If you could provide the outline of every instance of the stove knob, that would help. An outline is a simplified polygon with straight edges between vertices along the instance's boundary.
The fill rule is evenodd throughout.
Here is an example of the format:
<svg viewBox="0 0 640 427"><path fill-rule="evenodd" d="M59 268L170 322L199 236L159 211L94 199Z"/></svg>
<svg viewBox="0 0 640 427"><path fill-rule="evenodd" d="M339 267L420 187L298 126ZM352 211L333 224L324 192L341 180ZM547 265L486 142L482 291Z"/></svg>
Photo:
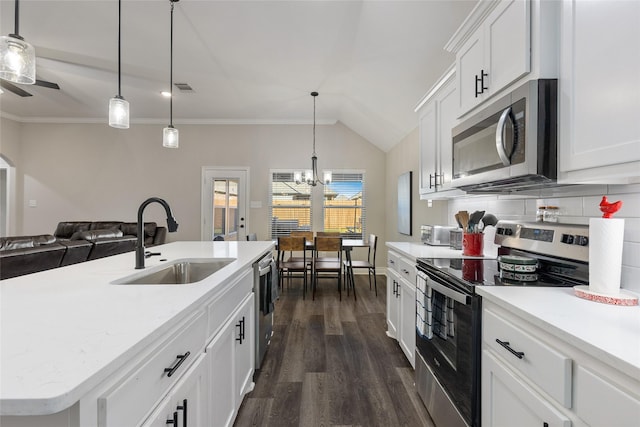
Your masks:
<svg viewBox="0 0 640 427"><path fill-rule="evenodd" d="M509 228L505 228L504 233L504 234L509 236L513 235L513 229Z"/></svg>
<svg viewBox="0 0 640 427"><path fill-rule="evenodd" d="M581 246L587 246L588 244L588 237L586 236L575 236L574 244Z"/></svg>
<svg viewBox="0 0 640 427"><path fill-rule="evenodd" d="M561 239L562 243L571 244L575 243L574 242L575 237L573 235L563 234Z"/></svg>
<svg viewBox="0 0 640 427"><path fill-rule="evenodd" d="M505 229L501 227L498 227L496 231L496 235L497 234L501 235L504 234Z"/></svg>

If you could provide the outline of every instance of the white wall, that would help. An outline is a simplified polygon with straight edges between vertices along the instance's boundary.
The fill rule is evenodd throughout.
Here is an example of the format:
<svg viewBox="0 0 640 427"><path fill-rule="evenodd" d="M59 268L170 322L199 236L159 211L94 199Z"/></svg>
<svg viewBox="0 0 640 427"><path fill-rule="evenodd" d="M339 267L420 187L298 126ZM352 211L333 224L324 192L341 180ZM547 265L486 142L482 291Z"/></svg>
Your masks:
<svg viewBox="0 0 640 427"><path fill-rule="evenodd" d="M269 217L268 212L269 170L273 168L310 168L312 145L312 125L176 125L180 132L180 148L176 150L162 148L162 125L133 125L127 130L112 129L105 124L49 124L17 123L2 118L2 144L0 152L5 155L5 138L19 141L19 146L8 144L6 156L15 162L23 182L18 190L21 195L22 223L18 234L53 233L58 222L65 220L113 220L136 221L138 205L149 196L158 196L168 201L180 226L178 232L167 235L169 240L200 240L201 194L201 170L203 166L248 166L250 170L250 200L262 201L262 208L248 210L250 223L260 239L268 238ZM385 154L380 150L342 124L317 126L316 141L319 169L360 169L366 171L367 230L378 234L384 239L385 219L384 214ZM165 224L164 210L154 203L145 212L145 219ZM4 133L5 126L18 128L18 132ZM35 200L37 207L28 207L29 200Z"/></svg>

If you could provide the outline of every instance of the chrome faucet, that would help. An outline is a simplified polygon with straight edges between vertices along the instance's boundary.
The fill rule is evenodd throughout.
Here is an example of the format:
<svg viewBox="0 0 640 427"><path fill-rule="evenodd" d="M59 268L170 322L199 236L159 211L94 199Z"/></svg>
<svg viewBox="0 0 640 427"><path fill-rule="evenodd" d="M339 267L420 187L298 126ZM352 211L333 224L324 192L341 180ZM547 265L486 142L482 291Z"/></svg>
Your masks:
<svg viewBox="0 0 640 427"><path fill-rule="evenodd" d="M178 224L172 214L171 209L167 202L161 198L151 197L143 202L138 209L137 221L137 233L136 256L136 269L141 269L145 268L145 261L144 233L143 212L147 205L154 202L161 204L165 209L167 216L167 227L169 232L174 232L178 229Z"/></svg>

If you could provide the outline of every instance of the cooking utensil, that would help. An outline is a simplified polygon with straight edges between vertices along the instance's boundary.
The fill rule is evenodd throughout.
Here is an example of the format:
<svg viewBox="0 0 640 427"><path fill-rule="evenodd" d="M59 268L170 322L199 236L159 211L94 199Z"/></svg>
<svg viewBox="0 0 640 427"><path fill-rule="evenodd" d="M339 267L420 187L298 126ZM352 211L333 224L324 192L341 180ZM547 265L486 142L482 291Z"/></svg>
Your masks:
<svg viewBox="0 0 640 427"><path fill-rule="evenodd" d="M458 213L460 222L462 226L463 230L463 231L468 232L469 215L467 211L459 211Z"/></svg>
<svg viewBox="0 0 640 427"><path fill-rule="evenodd" d="M492 214L486 214L482 217L482 221L485 227L491 225L489 226L494 226L496 225L498 221L496 217Z"/></svg>
<svg viewBox="0 0 640 427"><path fill-rule="evenodd" d="M473 233L478 232L477 227L481 219L484 215L485 211L476 211L471 214L471 215L469 219L468 226L469 232Z"/></svg>
<svg viewBox="0 0 640 427"><path fill-rule="evenodd" d="M456 220L459 227L459 228L463 228L461 222L460 223L459 213L456 213L454 216Z"/></svg>

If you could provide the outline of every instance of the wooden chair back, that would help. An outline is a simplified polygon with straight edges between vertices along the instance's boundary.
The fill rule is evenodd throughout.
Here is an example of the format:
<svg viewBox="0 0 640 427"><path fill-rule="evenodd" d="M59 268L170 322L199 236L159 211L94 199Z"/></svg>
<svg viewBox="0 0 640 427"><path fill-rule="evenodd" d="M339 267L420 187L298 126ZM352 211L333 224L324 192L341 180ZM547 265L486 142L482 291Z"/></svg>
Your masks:
<svg viewBox="0 0 640 427"><path fill-rule="evenodd" d="M311 231L291 231L290 236L293 237L305 237L307 241L312 242L314 238L313 232Z"/></svg>
<svg viewBox="0 0 640 427"><path fill-rule="evenodd" d="M304 251L306 243L306 238L302 236L303 237L290 236L286 237L282 236L278 238L278 249L280 252L291 251Z"/></svg>
<svg viewBox="0 0 640 427"><path fill-rule="evenodd" d="M340 233L338 232L330 232L318 231L317 233L316 231L316 236L321 237L340 237Z"/></svg>
<svg viewBox="0 0 640 427"><path fill-rule="evenodd" d="M315 248L316 252L322 251L323 252L342 252L342 239L339 237L325 237L319 236L315 238Z"/></svg>

